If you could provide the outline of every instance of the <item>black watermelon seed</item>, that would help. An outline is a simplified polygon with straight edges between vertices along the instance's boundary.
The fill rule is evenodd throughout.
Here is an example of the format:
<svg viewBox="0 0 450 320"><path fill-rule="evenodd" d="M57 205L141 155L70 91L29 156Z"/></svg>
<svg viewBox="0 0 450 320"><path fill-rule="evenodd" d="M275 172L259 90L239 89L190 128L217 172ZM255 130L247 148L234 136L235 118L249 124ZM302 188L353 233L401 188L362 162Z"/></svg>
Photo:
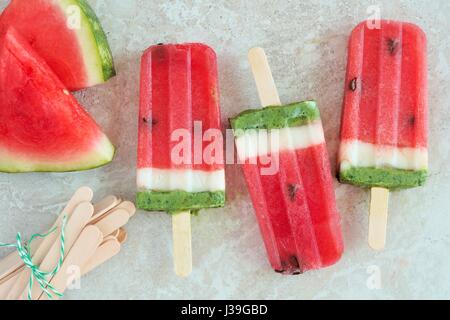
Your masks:
<svg viewBox="0 0 450 320"><path fill-rule="evenodd" d="M144 117L143 116L142 121L147 124L151 123L152 126L156 125L159 122L155 119L150 119L146 117Z"/></svg>
<svg viewBox="0 0 450 320"><path fill-rule="evenodd" d="M295 184L288 184L288 191L289 197L291 201L295 201L296 196L298 191L299 186Z"/></svg>
<svg viewBox="0 0 450 320"><path fill-rule="evenodd" d="M401 42L397 39L394 39L390 38L387 40L388 48L388 49L391 55L395 55L397 51L398 47L400 43Z"/></svg>
<svg viewBox="0 0 450 320"><path fill-rule="evenodd" d="M299 268L300 268L300 266L298 260L296 256L291 256L289 259L291 264L296 267Z"/></svg>

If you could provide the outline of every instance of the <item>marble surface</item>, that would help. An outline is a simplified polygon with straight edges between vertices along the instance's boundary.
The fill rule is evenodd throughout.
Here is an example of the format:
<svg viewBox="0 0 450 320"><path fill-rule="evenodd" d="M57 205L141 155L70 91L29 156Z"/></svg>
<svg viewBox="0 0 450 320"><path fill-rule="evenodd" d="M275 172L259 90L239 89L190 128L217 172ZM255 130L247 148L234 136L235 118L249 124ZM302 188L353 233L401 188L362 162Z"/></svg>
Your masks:
<svg viewBox="0 0 450 320"><path fill-rule="evenodd" d="M378 1L384 18L407 20L421 25L429 37L430 111L430 177L425 187L391 194L388 242L386 250L378 253L370 250L366 242L369 193L353 186L335 184L338 205L342 215L346 252L336 266L294 277L278 275L272 271L266 259L265 251L240 169L234 166L227 166L228 203L224 209L204 211L193 220L194 271L189 279L177 279L172 270L171 245L171 219L165 214L139 212L128 225L129 238L119 256L82 279L81 288L67 292L66 299L357 299L450 298L450 148L450 113L448 109L450 102L450 2L445 0ZM368 17L367 10L373 2L352 0L339 1L321 0L298 1L282 0L224 1L90 0L108 35L119 75L106 84L75 94L102 126L118 148L117 157L110 166L88 172L59 174L0 174L0 241L13 241L17 230L27 236L50 225L68 198L78 186L89 185L95 190L97 199L112 192L128 199L134 199L138 104L139 60L141 53L147 46L160 42L202 41L215 47L219 58L222 117L225 126L229 117L249 107L259 105L257 94L246 57L248 48L257 45L266 48L282 100L287 102L316 97L321 110L332 164L336 159L348 35L355 24ZM9 2L0 0L0 9ZM0 258L8 251L0 249Z"/></svg>

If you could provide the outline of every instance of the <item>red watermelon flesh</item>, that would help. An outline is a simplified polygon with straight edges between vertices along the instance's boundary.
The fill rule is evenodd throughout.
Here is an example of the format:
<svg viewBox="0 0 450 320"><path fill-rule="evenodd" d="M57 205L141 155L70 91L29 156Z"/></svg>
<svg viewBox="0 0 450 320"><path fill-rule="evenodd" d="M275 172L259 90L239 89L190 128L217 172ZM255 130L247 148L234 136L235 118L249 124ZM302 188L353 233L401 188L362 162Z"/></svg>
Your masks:
<svg viewBox="0 0 450 320"><path fill-rule="evenodd" d="M88 169L104 165L112 160L114 153L114 148L108 139L102 132L97 124L79 104L45 62L31 47L19 33L12 29L8 29L1 37L0 44L0 171L7 172L50 171L72 171Z"/></svg>
<svg viewBox="0 0 450 320"><path fill-rule="evenodd" d="M47 63L69 90L73 91L88 87L105 82L115 74L112 56L105 34L98 19L86 0L13 0L0 16L0 30L13 27L18 31ZM75 19L80 22L74 24Z"/></svg>

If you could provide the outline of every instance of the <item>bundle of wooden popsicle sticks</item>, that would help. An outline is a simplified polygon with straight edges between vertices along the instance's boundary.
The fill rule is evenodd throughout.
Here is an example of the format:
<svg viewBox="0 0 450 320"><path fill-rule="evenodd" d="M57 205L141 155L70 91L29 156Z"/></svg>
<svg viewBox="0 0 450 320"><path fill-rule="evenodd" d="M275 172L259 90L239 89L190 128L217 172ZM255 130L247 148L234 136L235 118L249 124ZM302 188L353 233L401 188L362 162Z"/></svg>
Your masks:
<svg viewBox="0 0 450 320"><path fill-rule="evenodd" d="M63 294L74 275L69 272L73 267L79 268L79 274L84 275L118 254L127 237L126 231L122 228L134 214L136 210L134 204L128 201L124 201L114 196L109 196L95 204L91 204L93 193L89 187L82 187L76 191L50 230L55 230L44 237L37 238L29 244L29 251L33 265L38 266L40 271L49 273L59 265L59 269L50 279L46 279L46 283L57 292ZM25 266L24 262L19 255L18 251L14 251L0 262L0 299L22 300L30 298L34 300L57 299L58 295L47 295L42 288L35 280L30 290L30 277L32 273L31 269ZM64 244L64 253L62 263L60 264L62 242ZM62 230L64 237L62 241L61 234Z"/></svg>

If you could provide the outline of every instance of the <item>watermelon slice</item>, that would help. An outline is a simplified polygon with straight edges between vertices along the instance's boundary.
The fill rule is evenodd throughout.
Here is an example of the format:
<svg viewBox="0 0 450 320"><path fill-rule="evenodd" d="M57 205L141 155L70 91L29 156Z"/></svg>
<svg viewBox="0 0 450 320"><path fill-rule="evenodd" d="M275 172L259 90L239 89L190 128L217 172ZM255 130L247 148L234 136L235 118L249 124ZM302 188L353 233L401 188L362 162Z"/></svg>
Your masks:
<svg viewBox="0 0 450 320"><path fill-rule="evenodd" d="M89 169L101 166L113 160L114 148L108 139L95 122L79 104L45 62L18 32L9 28L0 38L0 172L42 172L75 171Z"/></svg>
<svg viewBox="0 0 450 320"><path fill-rule="evenodd" d="M12 26L23 35L36 51L48 64L69 90L73 91L103 83L115 75L115 71L111 52L104 32L98 19L86 0L13 0L0 16L0 30Z"/></svg>

